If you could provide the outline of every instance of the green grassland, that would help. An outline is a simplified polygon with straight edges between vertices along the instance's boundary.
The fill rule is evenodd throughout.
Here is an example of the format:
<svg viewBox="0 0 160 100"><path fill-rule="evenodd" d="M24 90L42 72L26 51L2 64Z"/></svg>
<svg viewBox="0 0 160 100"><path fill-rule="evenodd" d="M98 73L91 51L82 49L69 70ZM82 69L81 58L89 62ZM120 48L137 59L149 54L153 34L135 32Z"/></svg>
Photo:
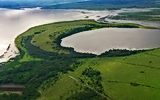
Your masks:
<svg viewBox="0 0 160 100"><path fill-rule="evenodd" d="M160 96L160 78L159 80L160 69L159 64L160 66L159 58L160 60L160 49L156 49L156 50L146 52L124 57L106 58L97 58L83 59L79 60L84 63L73 72L70 72L67 74L61 76L60 80L56 82L56 84L47 89L43 90L43 91L40 89L42 93L41 95L43 95L37 100L52 100L53 97L56 100L64 100L69 96L79 92L80 91L82 91L82 86L87 87L85 85L81 85L82 84L79 79L80 78L82 77L82 71L89 67L93 67L92 68L100 71L102 78L102 82L101 82L105 93L114 100L159 100ZM71 76L78 80L77 81L70 77ZM79 95L82 96L84 95Z"/></svg>
<svg viewBox="0 0 160 100"><path fill-rule="evenodd" d="M152 21L156 21L156 22L160 21L160 9L152 9L151 11L137 12L130 12L120 13L116 16L111 17L109 18L114 19L129 20L141 20Z"/></svg>
<svg viewBox="0 0 160 100"><path fill-rule="evenodd" d="M31 100L35 99L42 100L152 100L159 100L160 96L160 80L159 76L160 72L159 60L160 54L160 49L156 49L147 51L139 52L126 51L129 56L119 55L119 51L118 53L119 57L108 57L107 53L104 53L103 56L97 56L93 54L75 52L72 48L61 47L60 45L62 37L63 38L79 32L97 29L102 28L110 28L114 27L121 28L138 28L157 29L152 27L147 27L136 24L104 24L98 23L93 20L75 20L77 21L62 22L54 23L38 26L31 28L16 38L15 42L21 54L15 58L13 58L0 67L0 84L10 83L25 84L26 86L21 96L19 95L15 95L17 99L15 100ZM0 95L1 100L11 97L12 95ZM111 53L117 53L117 51Z"/></svg>

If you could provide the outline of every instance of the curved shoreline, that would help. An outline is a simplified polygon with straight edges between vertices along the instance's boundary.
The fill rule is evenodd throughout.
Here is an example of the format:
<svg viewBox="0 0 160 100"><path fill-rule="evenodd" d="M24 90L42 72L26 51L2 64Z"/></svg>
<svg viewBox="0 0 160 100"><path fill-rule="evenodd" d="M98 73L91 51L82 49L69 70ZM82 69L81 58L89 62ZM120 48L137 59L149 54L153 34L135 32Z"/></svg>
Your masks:
<svg viewBox="0 0 160 100"><path fill-rule="evenodd" d="M88 22L87 21L90 23L91 21L91 23L95 23L95 25L98 24L103 26L88 27L88 29L86 31L96 29L102 28L113 27L121 27L119 28L124 27L139 28L145 28L149 29L147 28L155 29L152 27L147 27L136 24L105 24L97 23L96 21L92 20L75 20L77 21L62 22L53 23L54 26L54 24L63 23L68 23L81 21L84 22L82 21L86 22L84 21ZM91 53L81 53L75 52L73 48L64 47L60 45L61 43L61 39L65 37L69 36L73 34L75 34L78 32L74 33L75 32L71 33L67 33L61 36L60 34L57 38L55 38L56 45L57 45L56 49L57 48L64 50L68 52L74 52L81 55L87 54L86 57L88 54L91 55L89 54ZM20 51L23 50L21 46L22 45L18 43L21 41L22 43L22 40L17 39L22 36L23 36L24 33L20 35L16 38L16 45L19 49ZM44 24L46 25L41 25L37 27L30 28L30 29L26 31L27 33L29 30L33 30L32 29L41 27L46 26L51 24ZM36 40L30 39L33 41L34 41ZM85 31L85 30L82 29L82 31ZM25 52L28 52L26 50L25 50ZM28 33L26 34L30 35ZM42 49L43 48L39 47L40 48ZM29 54L25 55L27 56ZM90 54L92 55L94 55L94 54ZM34 46L36 46L35 44ZM141 49L140 51L142 51ZM57 52L56 50L55 52ZM23 53L25 54L27 53L25 53ZM81 30L80 31L81 33ZM54 52L53 53L54 55Z"/></svg>
<svg viewBox="0 0 160 100"><path fill-rule="evenodd" d="M125 11L125 9L121 9L123 10L116 10L116 12L112 13L109 12L111 11L102 11L102 13L97 13L97 11L83 10L69 10L70 11L82 13L80 14L82 15L84 16L81 16L78 18L78 17L74 19L92 19L90 18L92 18L96 20L100 18L99 17L101 18L107 15L111 15L110 14L112 15L119 12ZM6 59L7 57L8 61L11 56L13 57L14 53L15 51L17 55L18 50L17 52L16 48L17 49L18 48L14 47L14 44L11 45L13 45L13 49L15 49L15 50L11 50L9 51L13 51L13 54L6 54ZM38 8L34 8L32 9L23 9L26 10L41 10ZM133 10L134 13L134 10L137 11L139 10L134 9L131 9L127 11L131 11L132 13L132 10ZM147 9L145 10L149 10L151 9ZM88 18L87 17L83 17L86 16L88 16ZM66 11L68 11L68 10L64 10ZM64 9L61 10L63 11ZM2 60L1 58L0 60ZM4 59L3 61L5 61ZM106 13L103 13L104 12Z"/></svg>
<svg viewBox="0 0 160 100"><path fill-rule="evenodd" d="M72 47L77 52L86 53L90 53L98 55L102 55L101 54L110 50L120 49L122 50L124 49L132 51L135 50L147 50L159 47L160 45L160 41L157 40L160 40L156 37L160 37L160 30L151 29L133 28L103 28L99 29L77 33L71 36L66 37L62 39L61 46L68 47ZM151 33L153 34L150 34ZM152 46L153 45L155 46Z"/></svg>

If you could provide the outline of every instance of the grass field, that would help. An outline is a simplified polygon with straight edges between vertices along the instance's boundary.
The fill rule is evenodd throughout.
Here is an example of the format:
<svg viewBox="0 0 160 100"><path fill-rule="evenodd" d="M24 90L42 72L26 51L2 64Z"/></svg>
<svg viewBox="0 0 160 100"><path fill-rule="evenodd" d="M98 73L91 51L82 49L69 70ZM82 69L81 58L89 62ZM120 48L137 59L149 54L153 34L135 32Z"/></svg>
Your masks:
<svg viewBox="0 0 160 100"><path fill-rule="evenodd" d="M65 100L68 96L73 94L73 92L79 91L79 90L78 86L74 83L80 83L80 81L73 80L70 76L71 76L78 80L81 76L82 71L87 67L91 67L100 71L101 72L103 89L104 89L105 93L115 100L159 100L160 96L160 76L159 78L160 70L160 61L159 63L160 57L160 49L156 49L156 50L146 52L138 54L125 57L105 58L97 58L83 59L79 60L84 63L73 72L70 72L67 74L62 75L59 81L57 81L55 85L51 86L47 89L43 91L41 90L42 94L41 98L37 99L40 100L54 100L52 99L59 100Z"/></svg>
<svg viewBox="0 0 160 100"><path fill-rule="evenodd" d="M144 52L128 56L120 57L102 57L91 54L84 54L75 52L72 48L60 47L61 39L65 37L79 32L102 28L106 27L131 28L144 28L155 29L152 27L147 27L136 24L104 24L98 23L93 20L78 20L74 21L54 23L39 26L31 28L22 34L17 37L15 42L21 54L4 65L0 67L0 77L0 83L10 83L25 84L27 88L23 91L21 99L16 100L31 100L35 99L42 100L107 100L150 100L154 98L153 100L159 100L160 96L160 79L159 77L160 69L159 65L160 49L151 50ZM5 96L0 96L0 99L7 97Z"/></svg>

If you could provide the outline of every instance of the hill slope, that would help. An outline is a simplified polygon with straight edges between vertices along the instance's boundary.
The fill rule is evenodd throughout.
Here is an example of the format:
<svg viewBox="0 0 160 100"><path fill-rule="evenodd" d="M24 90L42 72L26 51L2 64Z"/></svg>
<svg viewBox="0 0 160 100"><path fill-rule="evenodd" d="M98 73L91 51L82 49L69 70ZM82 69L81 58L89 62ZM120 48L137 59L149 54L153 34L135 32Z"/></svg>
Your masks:
<svg viewBox="0 0 160 100"><path fill-rule="evenodd" d="M46 82L42 85L40 89L41 93L42 93L40 98L37 100L66 100L68 97L68 100L105 100L107 97L108 99L107 100L159 100L160 96L160 87L159 80L160 69L159 65L160 55L160 49L156 49L158 50L155 50L139 54L126 57L110 58L102 58L84 59L78 60L82 63L74 72L70 72L67 74L61 75L60 80L59 80L53 85ZM88 68L92 68L97 71L101 73L100 76L102 79L100 80L96 78L97 74L93 74L91 70L87 73L91 73L92 77L94 76L94 79L85 75L81 74ZM99 94L95 92L95 90L100 91L104 95L99 95ZM97 99L92 98L96 98L96 94L97 96L98 94ZM81 97L85 97L85 99L83 98Z"/></svg>

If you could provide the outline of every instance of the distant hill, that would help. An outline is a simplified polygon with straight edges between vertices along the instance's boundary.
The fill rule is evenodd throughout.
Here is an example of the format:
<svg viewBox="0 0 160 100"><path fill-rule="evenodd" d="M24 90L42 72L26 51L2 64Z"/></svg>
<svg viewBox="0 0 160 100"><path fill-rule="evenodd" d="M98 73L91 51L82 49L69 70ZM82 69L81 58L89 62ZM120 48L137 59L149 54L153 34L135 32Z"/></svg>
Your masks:
<svg viewBox="0 0 160 100"><path fill-rule="evenodd" d="M11 1L0 1L0 7L3 8L19 8L20 6L17 2Z"/></svg>
<svg viewBox="0 0 160 100"><path fill-rule="evenodd" d="M77 1L73 0L38 0L40 1L34 0L29 0L25 1L21 0L3 0L4 1L0 1L0 7L3 8L19 8L36 7L42 7L44 9L93 9L97 10L112 9L129 8L142 8L153 7L160 8L160 0L75 0Z"/></svg>
<svg viewBox="0 0 160 100"><path fill-rule="evenodd" d="M35 7L42 7L51 6L59 4L63 4L77 2L87 1L85 0L75 0L77 1L73 0L24 0L26 1L22 0L0 0L0 8L14 8L14 9L18 8L16 9L21 8L26 8L30 7L28 8L32 7L30 8Z"/></svg>
<svg viewBox="0 0 160 100"><path fill-rule="evenodd" d="M155 7L159 8L160 6L160 0L92 0L88 1L85 1L73 3L63 4L58 4L58 5L43 7L46 8L51 8L61 9L63 8L68 9L72 8L70 9L96 9L94 10L101 9L99 10L108 9L112 9L127 8L140 8Z"/></svg>

